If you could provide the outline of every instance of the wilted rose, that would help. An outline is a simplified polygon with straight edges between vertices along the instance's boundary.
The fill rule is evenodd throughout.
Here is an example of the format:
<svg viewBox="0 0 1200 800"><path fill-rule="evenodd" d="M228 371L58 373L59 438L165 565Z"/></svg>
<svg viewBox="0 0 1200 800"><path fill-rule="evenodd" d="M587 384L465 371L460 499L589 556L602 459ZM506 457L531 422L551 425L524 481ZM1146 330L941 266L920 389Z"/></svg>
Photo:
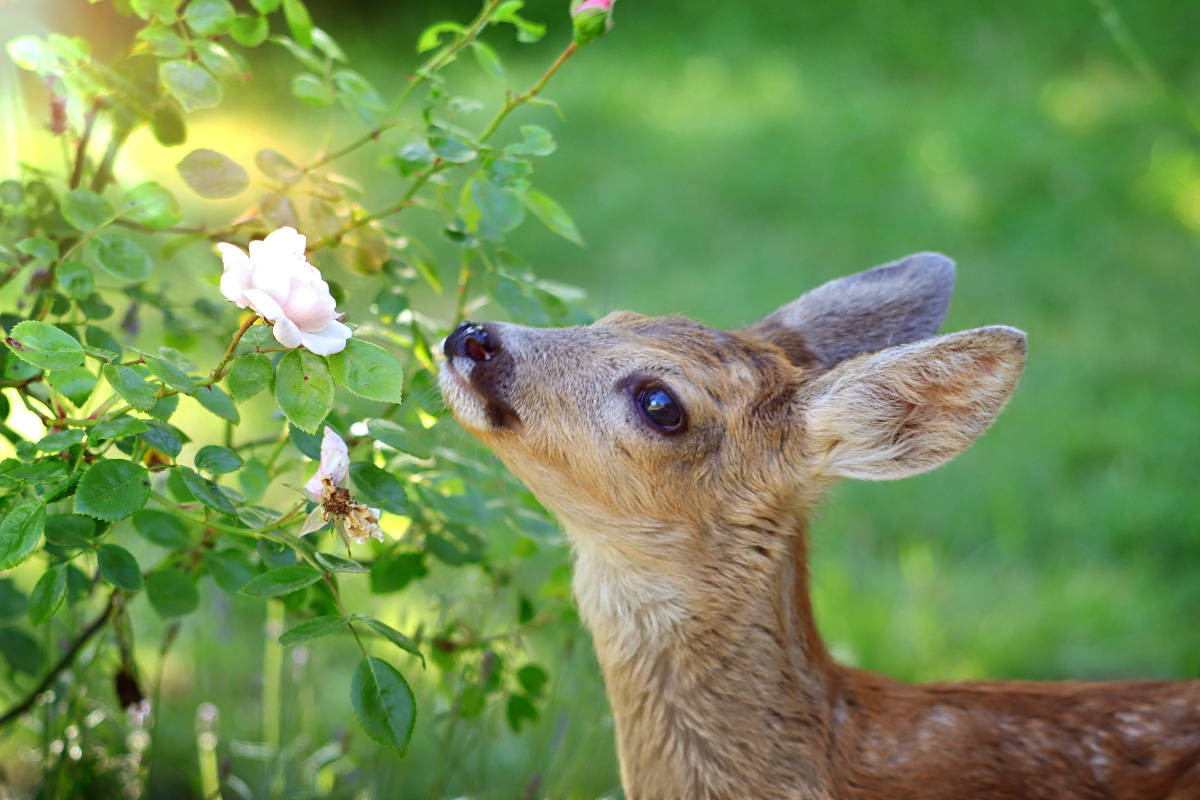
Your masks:
<svg viewBox="0 0 1200 800"><path fill-rule="evenodd" d="M349 538L359 543L369 537L384 541L384 536L379 524L380 509L371 508L353 499L348 490L339 485L348 477L349 458L348 449L343 439L330 427L326 425L323 436L320 459L317 471L305 486L305 493L318 504L305 522L300 532L302 536L320 529L332 518L337 532L349 543Z"/></svg>
<svg viewBox="0 0 1200 800"><path fill-rule="evenodd" d="M283 227L269 234L265 239L250 242L248 255L237 246L226 243L217 244L224 266L220 284L223 295L242 308L249 307L273 324L273 334L282 346L293 348L302 346L319 355L329 355L342 351L352 331L341 323L327 283L323 280L319 270L308 262L304 254L306 239L293 228Z"/></svg>

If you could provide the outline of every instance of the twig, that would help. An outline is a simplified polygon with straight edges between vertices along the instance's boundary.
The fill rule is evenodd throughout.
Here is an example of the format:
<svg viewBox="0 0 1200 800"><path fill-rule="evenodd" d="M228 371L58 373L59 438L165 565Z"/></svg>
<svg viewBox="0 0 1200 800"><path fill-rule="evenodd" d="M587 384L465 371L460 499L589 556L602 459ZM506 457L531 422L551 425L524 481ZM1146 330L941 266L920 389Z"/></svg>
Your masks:
<svg viewBox="0 0 1200 800"><path fill-rule="evenodd" d="M71 189L77 189L81 181L87 149L98 112L104 102L100 99L96 99L85 115L85 126L77 146L74 165L69 185Z"/></svg>
<svg viewBox="0 0 1200 800"><path fill-rule="evenodd" d="M114 590L109 596L106 606L99 616L77 637L68 650L38 685L20 702L11 708L0 717L0 729L29 710L37 702L37 698L51 685L61 672L70 667L80 651L92 637L104 627L115 609L117 595L119 590Z"/></svg>

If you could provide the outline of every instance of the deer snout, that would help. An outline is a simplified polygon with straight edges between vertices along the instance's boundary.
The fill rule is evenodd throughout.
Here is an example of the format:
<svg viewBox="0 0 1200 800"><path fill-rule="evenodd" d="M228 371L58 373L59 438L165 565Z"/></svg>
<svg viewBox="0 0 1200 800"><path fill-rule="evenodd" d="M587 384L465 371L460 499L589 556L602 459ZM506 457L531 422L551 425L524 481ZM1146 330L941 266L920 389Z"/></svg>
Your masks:
<svg viewBox="0 0 1200 800"><path fill-rule="evenodd" d="M445 340L443 344L444 355L449 359L459 355L477 363L491 360L500 350L499 339L482 324L464 321Z"/></svg>

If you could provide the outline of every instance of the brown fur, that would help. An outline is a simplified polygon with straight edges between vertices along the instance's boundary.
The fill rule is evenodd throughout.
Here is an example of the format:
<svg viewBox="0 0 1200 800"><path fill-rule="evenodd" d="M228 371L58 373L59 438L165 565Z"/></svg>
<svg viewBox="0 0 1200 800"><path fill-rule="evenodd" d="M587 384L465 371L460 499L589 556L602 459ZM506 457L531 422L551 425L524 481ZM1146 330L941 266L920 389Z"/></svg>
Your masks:
<svg viewBox="0 0 1200 800"><path fill-rule="evenodd" d="M1200 798L1200 682L905 684L833 663L814 624L807 585L805 518L830 481L839 476L891 479L943 464L978 437L1004 405L1025 363L1025 335L1010 328L985 328L926 340L940 324L954 271L944 257L920 256L823 286L743 332L716 331L684 319L615 314L585 328L538 330L488 322L489 358L477 361L448 338L442 390L459 421L492 448L562 521L576 552L575 590L581 613L592 632L615 718L623 782L629 798L724 798L880 800L884 798L1163 798ZM637 386L667 385L688 413L686 429L666 435L637 410ZM884 313L871 311L887 288Z"/></svg>

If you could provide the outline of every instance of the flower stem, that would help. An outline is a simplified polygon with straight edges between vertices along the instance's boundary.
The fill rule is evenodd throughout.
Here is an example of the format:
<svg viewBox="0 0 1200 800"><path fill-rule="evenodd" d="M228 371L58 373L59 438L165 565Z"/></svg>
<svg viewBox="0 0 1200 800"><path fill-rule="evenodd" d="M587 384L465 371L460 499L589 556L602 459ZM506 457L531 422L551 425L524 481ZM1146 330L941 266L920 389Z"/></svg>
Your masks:
<svg viewBox="0 0 1200 800"><path fill-rule="evenodd" d="M561 67L578 49L578 45L572 40L541 77L525 92L509 97L504 105L478 137L477 141L481 143L487 140L495 131L504 119L517 107L527 102L538 94L550 79Z"/></svg>
<svg viewBox="0 0 1200 800"><path fill-rule="evenodd" d="M214 369L211 374L213 383L219 380L224 376L223 370L230 360L238 343L251 326L260 318L255 315L250 315L242 324L238 330L234 335L222 359Z"/></svg>

